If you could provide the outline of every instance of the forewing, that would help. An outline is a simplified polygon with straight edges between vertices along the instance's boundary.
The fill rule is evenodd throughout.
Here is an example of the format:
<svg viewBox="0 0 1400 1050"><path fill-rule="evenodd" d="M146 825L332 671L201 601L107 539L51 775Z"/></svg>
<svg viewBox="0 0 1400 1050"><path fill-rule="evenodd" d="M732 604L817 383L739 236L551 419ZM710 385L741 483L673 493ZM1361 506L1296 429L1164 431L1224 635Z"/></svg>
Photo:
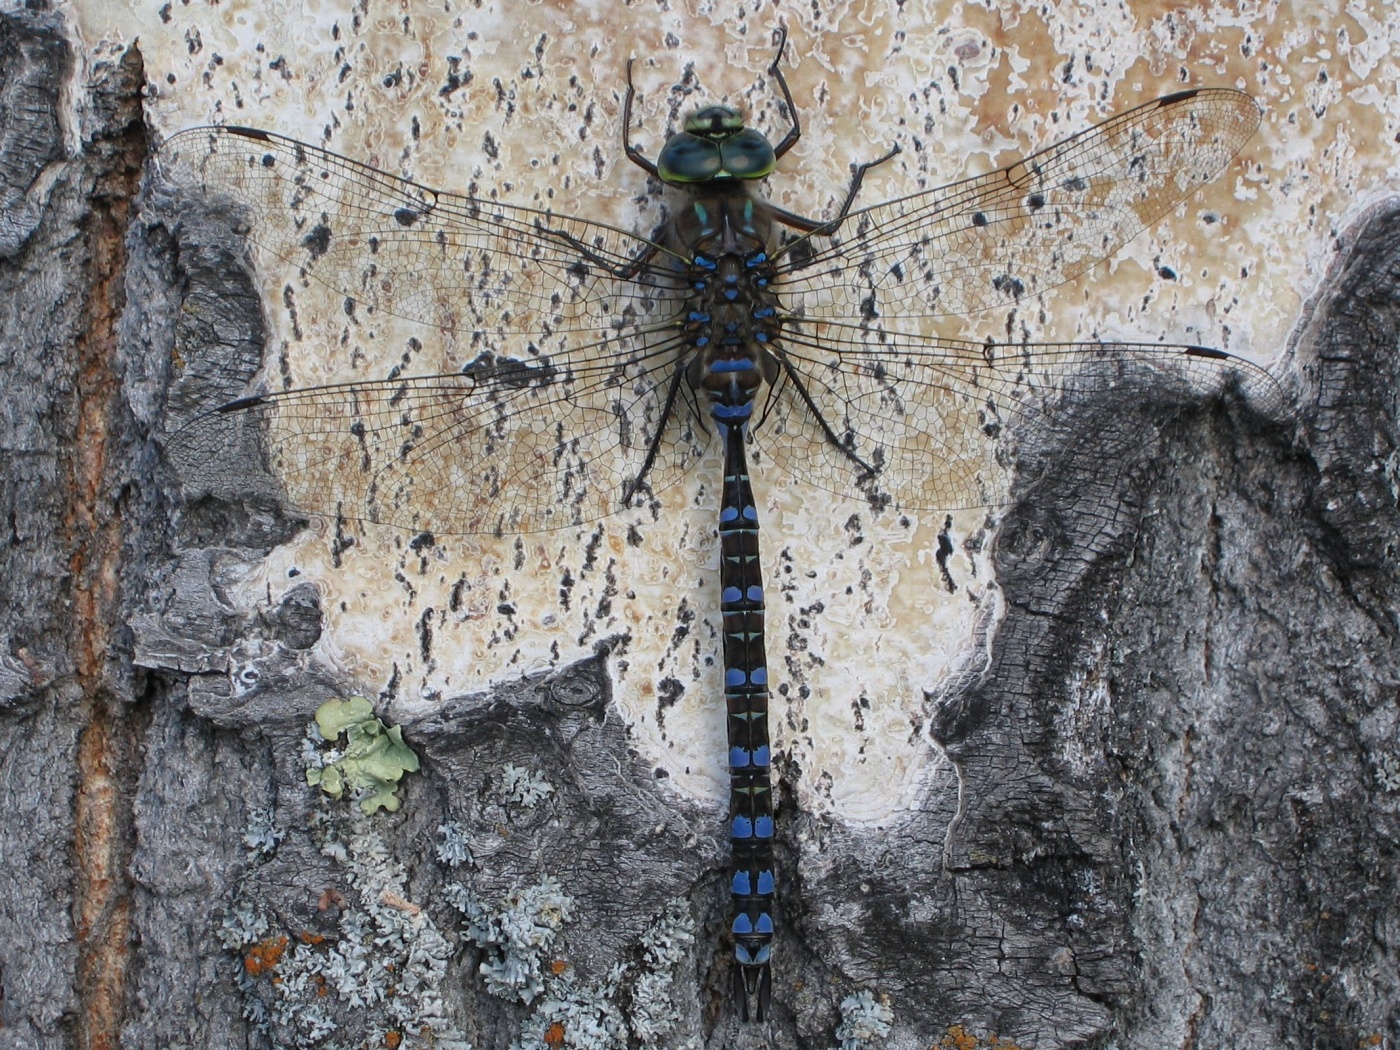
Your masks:
<svg viewBox="0 0 1400 1050"><path fill-rule="evenodd" d="M1249 96L1229 89L1201 89L1170 95L1131 110L998 171L853 212L827 240L821 230L786 247L784 301L794 315L816 320L973 314L1043 292L1087 271L1217 175L1260 125L1260 109Z"/></svg>
<svg viewBox="0 0 1400 1050"><path fill-rule="evenodd" d="M345 315L359 319L385 315L444 332L474 356L462 372L403 378L385 364L352 382L270 392L190 421L171 438L171 454L186 484L218 493L233 489L239 466L229 461L229 449L255 447L298 510L443 532L532 531L595 519L616 509L642 476L654 492L676 481L705 443L674 380L683 351L670 324L679 280L670 255L645 239L590 221L438 192L306 144L252 129L216 127L181 131L161 146L160 169L178 184L231 198L242 208L269 293L285 279L312 280L344 298Z"/></svg>
<svg viewBox="0 0 1400 1050"><path fill-rule="evenodd" d="M1169 96L1134 109L996 172L854 212L840 225L787 244L778 260L786 323L781 348L782 375L763 407L755 437L776 465L823 488L913 509L953 509L997 505L1005 500L1006 462L1033 428L1048 422L1063 399L1140 387L1141 395L1170 401L1172 392L1199 396L1238 380L1251 393L1275 403L1278 389L1267 373L1243 361L1199 348L1124 343L993 346L941 338L933 319L1007 305L1081 275L1218 174L1258 126L1258 105L1238 91L1205 89Z"/></svg>

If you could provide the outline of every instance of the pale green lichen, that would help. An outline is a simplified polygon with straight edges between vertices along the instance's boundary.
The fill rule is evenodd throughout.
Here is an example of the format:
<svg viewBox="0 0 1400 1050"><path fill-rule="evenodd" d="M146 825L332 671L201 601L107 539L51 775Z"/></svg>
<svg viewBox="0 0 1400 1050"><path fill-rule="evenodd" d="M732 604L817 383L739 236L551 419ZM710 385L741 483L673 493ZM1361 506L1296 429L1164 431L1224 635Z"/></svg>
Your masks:
<svg viewBox="0 0 1400 1050"><path fill-rule="evenodd" d="M656 1045L680 1023L682 1016L674 986L677 967L688 957L688 949L695 937L695 923L689 907L682 898L670 902L657 923L649 927L644 939L644 968L635 981L633 991L633 1008L629 1021L633 1035L645 1046Z"/></svg>
<svg viewBox="0 0 1400 1050"><path fill-rule="evenodd" d="M500 774L497 786L500 794L509 802L531 810L555 791L553 787L546 778L524 767L506 763Z"/></svg>
<svg viewBox="0 0 1400 1050"><path fill-rule="evenodd" d="M254 807L249 810L247 824L243 837L244 844L253 854L269 855L274 852L284 834L275 827L274 812L270 806Z"/></svg>
<svg viewBox="0 0 1400 1050"><path fill-rule="evenodd" d="M598 985L581 986L567 973L548 981L548 991L536 1006L532 1016L523 1027L521 1036L510 1045L512 1050L626 1050L628 1044L626 1020L613 1002L626 967L619 965Z"/></svg>
<svg viewBox="0 0 1400 1050"><path fill-rule="evenodd" d="M871 992L863 990L844 999L839 1006L843 1020L836 1033L841 1042L841 1050L864 1050L868 1047L881 1045L890 1032L893 1020L893 1012L887 1003L877 1000Z"/></svg>
<svg viewBox="0 0 1400 1050"><path fill-rule="evenodd" d="M449 884L444 890L444 897L466 920L464 933L487 953L479 968L490 994L528 1004L544 991L545 956L554 944L563 925L574 918L574 902L551 877L545 875L538 885L512 891L498 906L488 907L471 890L459 883Z"/></svg>
<svg viewBox="0 0 1400 1050"><path fill-rule="evenodd" d="M1374 757L1375 778L1378 785L1383 790L1390 793L1400 791L1400 757L1393 753L1380 753Z"/></svg>
<svg viewBox="0 0 1400 1050"><path fill-rule="evenodd" d="M390 812L397 811L400 803L394 792L404 773L418 771L418 756L403 742L401 726L388 727L375 716L370 702L361 696L342 701L329 701L319 706L315 717L317 730L324 741L335 742L344 734L346 745L328 752L313 748L303 752L308 764L306 778L309 785L318 786L332 798L339 800L348 788L364 813L372 814L382 807Z"/></svg>
<svg viewBox="0 0 1400 1050"><path fill-rule="evenodd" d="M441 841L436 848L436 854L439 861L447 866L456 867L473 862L473 856L467 838L467 834L463 826L455 821L446 821L437 828Z"/></svg>

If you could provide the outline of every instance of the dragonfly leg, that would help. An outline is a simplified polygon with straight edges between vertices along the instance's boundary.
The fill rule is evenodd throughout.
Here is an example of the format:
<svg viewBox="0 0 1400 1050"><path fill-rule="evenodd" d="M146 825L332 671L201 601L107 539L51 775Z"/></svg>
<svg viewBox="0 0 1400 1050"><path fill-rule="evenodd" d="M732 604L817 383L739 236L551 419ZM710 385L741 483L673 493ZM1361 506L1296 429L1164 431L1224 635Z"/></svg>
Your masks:
<svg viewBox="0 0 1400 1050"><path fill-rule="evenodd" d="M818 423L827 442L841 453L855 467L859 469L861 477L873 479L879 472L879 467L866 462L841 440L833 430L797 373L785 356L780 352L776 355L781 363L782 373L786 380L792 383L800 399L805 403L813 419ZM755 426L761 426L767 415L766 411ZM770 399L770 405L776 401L775 397Z"/></svg>
<svg viewBox="0 0 1400 1050"><path fill-rule="evenodd" d="M660 249L655 242L648 244L639 254L624 265L620 265L615 261L593 251L583 242L566 230L548 229L537 225L537 230L558 240L612 277L622 280L631 280L637 278Z"/></svg>
<svg viewBox="0 0 1400 1050"><path fill-rule="evenodd" d="M867 171L889 160L901 151L897 143L887 153L872 161L863 163L856 167L846 196L835 218L828 220L813 220L769 203L768 208L773 217L785 225L804 233L828 236L836 232L849 214Z"/></svg>
<svg viewBox="0 0 1400 1050"><path fill-rule="evenodd" d="M681 388L686 375L686 368L674 368L664 407L658 424L650 441L645 459L637 474L628 483L622 495L622 506L631 506L633 499L646 484L646 479L656 459L663 439L667 437L668 427L673 415Z"/></svg>
<svg viewBox="0 0 1400 1050"><path fill-rule="evenodd" d="M624 101L623 116L624 129L623 140L624 152L628 159L652 176L661 178L656 164L645 156L631 141L630 136L632 105L636 94L632 78L633 60L629 58L627 65L627 90Z"/></svg>
<svg viewBox="0 0 1400 1050"><path fill-rule="evenodd" d="M801 136L801 131L799 115L786 80L780 68L780 63L784 52L787 34L786 24L780 26L776 54L769 68L769 73L776 81L782 92L792 126L784 137L774 148L774 159L779 159L795 145Z"/></svg>

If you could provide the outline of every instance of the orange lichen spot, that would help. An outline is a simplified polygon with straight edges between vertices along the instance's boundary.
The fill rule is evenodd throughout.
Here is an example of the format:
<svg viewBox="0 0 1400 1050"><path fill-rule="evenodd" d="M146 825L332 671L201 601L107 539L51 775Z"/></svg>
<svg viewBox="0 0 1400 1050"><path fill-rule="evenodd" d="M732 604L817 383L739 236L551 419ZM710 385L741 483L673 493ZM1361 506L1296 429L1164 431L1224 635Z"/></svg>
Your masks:
<svg viewBox="0 0 1400 1050"><path fill-rule="evenodd" d="M380 901L386 905L407 914L416 915L422 911L422 907L412 902L408 901L398 894L385 888L380 894Z"/></svg>
<svg viewBox="0 0 1400 1050"><path fill-rule="evenodd" d="M258 977L275 969L287 947L289 939L285 935L266 939L252 945L245 949L243 963L246 973L251 977Z"/></svg>
<svg viewBox="0 0 1400 1050"><path fill-rule="evenodd" d="M327 938L323 935L318 934L304 928L298 935L302 943L314 946L324 943Z"/></svg>
<svg viewBox="0 0 1400 1050"><path fill-rule="evenodd" d="M556 1021L551 1024L547 1029L544 1035L544 1042L551 1047L555 1047L562 1046L565 1038L565 1029L563 1023Z"/></svg>
<svg viewBox="0 0 1400 1050"><path fill-rule="evenodd" d="M402 1034L396 1031L390 1030L385 1033L384 1042L384 1046L389 1050L398 1050L402 1043Z"/></svg>
<svg viewBox="0 0 1400 1050"><path fill-rule="evenodd" d="M928 1050L1022 1050L1015 1041L994 1035L983 1037L979 1036L960 1025L954 1025L949 1028L945 1036L931 1046Z"/></svg>
<svg viewBox="0 0 1400 1050"><path fill-rule="evenodd" d="M333 906L341 909L345 908L347 903L345 898L340 892L333 888L327 888L321 895L318 900L317 906L320 911L324 912Z"/></svg>
<svg viewBox="0 0 1400 1050"><path fill-rule="evenodd" d="M557 959L550 962L550 968L551 972L554 976L558 976L562 974L568 969L569 965L566 960Z"/></svg>
<svg viewBox="0 0 1400 1050"><path fill-rule="evenodd" d="M1377 1033L1369 1036L1362 1037L1358 1044L1363 1047L1373 1047L1381 1045L1383 1038L1382 1034Z"/></svg>

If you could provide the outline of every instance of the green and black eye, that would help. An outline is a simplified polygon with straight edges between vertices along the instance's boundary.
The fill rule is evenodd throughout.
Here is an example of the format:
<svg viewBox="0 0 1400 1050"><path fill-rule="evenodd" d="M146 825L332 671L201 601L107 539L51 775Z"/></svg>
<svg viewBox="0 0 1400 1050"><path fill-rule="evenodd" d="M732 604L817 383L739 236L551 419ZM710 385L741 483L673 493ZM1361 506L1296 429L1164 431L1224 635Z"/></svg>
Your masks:
<svg viewBox="0 0 1400 1050"><path fill-rule="evenodd" d="M727 106L709 106L687 117L685 130L668 138L657 159L656 166L661 178L669 184L696 184L718 179L759 179L771 174L776 166L776 155L769 140L758 131L745 127L743 116L737 111Z"/></svg>

